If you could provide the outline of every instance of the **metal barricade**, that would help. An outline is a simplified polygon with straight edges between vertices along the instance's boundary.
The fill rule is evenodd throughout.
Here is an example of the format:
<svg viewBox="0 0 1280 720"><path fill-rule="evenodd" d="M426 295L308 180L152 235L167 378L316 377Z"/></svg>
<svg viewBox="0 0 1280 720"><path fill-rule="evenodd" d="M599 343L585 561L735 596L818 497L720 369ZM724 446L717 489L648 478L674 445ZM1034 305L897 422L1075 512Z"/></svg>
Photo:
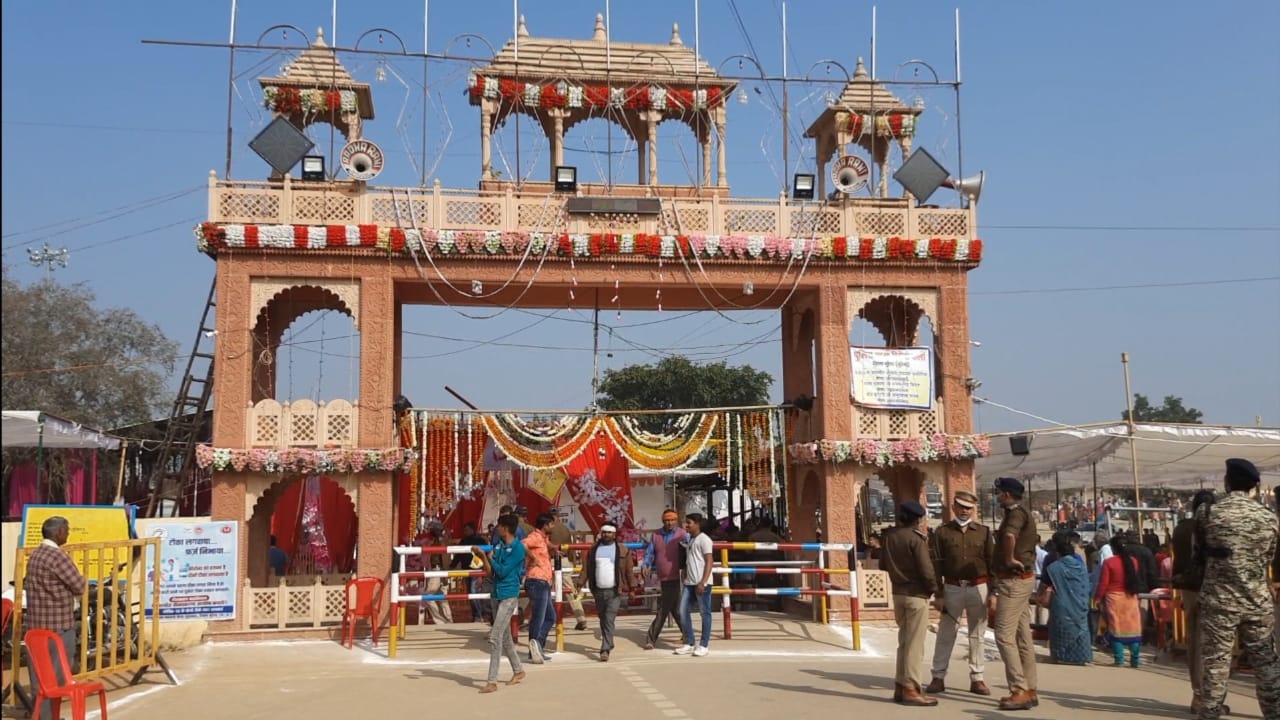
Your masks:
<svg viewBox="0 0 1280 720"><path fill-rule="evenodd" d="M150 668L158 665L176 685L176 679L159 650L159 623L160 575L158 570L148 575L148 568L161 568L161 538L140 539L64 545L61 549L68 554L87 583L76 612L76 647L65 648L76 672L73 679L81 680L128 672L134 673L129 684L136 684ZM12 624L15 649L10 660L14 688L19 699L29 707L34 693L26 693L18 686L20 665L24 654L16 651L24 629L24 585L28 561L37 548L17 548L15 552L15 594Z"/></svg>

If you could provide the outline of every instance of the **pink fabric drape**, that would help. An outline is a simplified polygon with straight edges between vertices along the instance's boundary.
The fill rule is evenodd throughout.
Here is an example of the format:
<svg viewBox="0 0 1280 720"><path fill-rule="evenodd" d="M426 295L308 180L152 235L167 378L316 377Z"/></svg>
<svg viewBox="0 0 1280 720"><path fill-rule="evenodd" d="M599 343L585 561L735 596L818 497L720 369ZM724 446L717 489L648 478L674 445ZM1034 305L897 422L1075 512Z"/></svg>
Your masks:
<svg viewBox="0 0 1280 720"><path fill-rule="evenodd" d="M9 496L6 517L21 517L24 505L33 504L37 503L36 486L36 468L34 464L27 463L14 467L9 479Z"/></svg>

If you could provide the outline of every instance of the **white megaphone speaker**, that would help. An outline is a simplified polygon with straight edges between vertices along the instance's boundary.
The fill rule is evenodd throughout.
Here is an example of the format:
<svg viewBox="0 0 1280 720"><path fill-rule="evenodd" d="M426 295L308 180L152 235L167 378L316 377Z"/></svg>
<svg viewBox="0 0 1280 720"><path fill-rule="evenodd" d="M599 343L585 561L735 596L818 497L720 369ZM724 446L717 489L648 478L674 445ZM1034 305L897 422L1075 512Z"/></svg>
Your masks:
<svg viewBox="0 0 1280 720"><path fill-rule="evenodd" d="M938 187L946 187L954 189L975 204L980 197L985 178L985 171L961 180L951 178L947 170L925 150L918 148L892 176L921 203L925 203Z"/></svg>
<svg viewBox="0 0 1280 720"><path fill-rule="evenodd" d="M377 176L383 170L384 157L380 148L371 141L359 139L349 142L343 149L340 156L340 165L352 180L367 181Z"/></svg>
<svg viewBox="0 0 1280 720"><path fill-rule="evenodd" d="M972 202L977 203L980 197L985 179L985 171L981 171L976 174L966 178L957 180L949 178L943 181L942 185L955 190L966 197Z"/></svg>
<svg viewBox="0 0 1280 720"><path fill-rule="evenodd" d="M837 192L847 195L853 194L865 187L870 176L870 166L861 158L854 155L844 155L837 159L832 169L831 176L834 187Z"/></svg>

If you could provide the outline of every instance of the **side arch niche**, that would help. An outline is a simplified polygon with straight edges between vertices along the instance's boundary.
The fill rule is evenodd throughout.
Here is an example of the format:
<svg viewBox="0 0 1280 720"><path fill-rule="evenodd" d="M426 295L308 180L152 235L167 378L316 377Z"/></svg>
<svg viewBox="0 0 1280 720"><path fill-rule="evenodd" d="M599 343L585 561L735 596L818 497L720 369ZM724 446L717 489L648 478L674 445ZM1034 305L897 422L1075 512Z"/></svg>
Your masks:
<svg viewBox="0 0 1280 720"><path fill-rule="evenodd" d="M358 334L360 329L360 283L359 279L343 280L318 280L313 282L303 279L290 281L254 280L251 286L251 307L253 311L253 378L252 401L256 402L266 399L277 399L277 357L284 334L297 320L309 313L320 311L335 311L350 317L354 333Z"/></svg>
<svg viewBox="0 0 1280 720"><path fill-rule="evenodd" d="M881 341L886 347L908 347L918 344L920 340L921 320L928 320L931 335L938 317L938 291L923 289L906 290L900 293L885 293L872 290L857 289L848 291L847 302L849 317L854 318L850 330L850 342L854 345L869 345L867 331L857 329L864 321L879 333Z"/></svg>
<svg viewBox="0 0 1280 720"><path fill-rule="evenodd" d="M271 537L276 536L278 546L290 557L290 575L345 574L354 570L354 553L357 530L357 482L355 476L317 476L316 496L310 500L318 510L331 560L326 568L314 567L307 552L300 552L300 528L304 511L309 510L306 488L309 477L295 476L281 478L255 475L250 478L246 501L246 515L248 559L248 577L254 587L265 587L272 584L268 555Z"/></svg>

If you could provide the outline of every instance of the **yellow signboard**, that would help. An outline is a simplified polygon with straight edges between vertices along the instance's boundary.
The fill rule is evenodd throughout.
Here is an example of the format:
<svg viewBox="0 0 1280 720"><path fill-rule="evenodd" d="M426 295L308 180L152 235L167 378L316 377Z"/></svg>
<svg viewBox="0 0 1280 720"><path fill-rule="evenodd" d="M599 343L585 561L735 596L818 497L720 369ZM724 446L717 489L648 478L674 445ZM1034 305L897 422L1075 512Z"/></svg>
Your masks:
<svg viewBox="0 0 1280 720"><path fill-rule="evenodd" d="M68 545L129 540L131 535L132 509L119 506L46 505L24 505L22 547L33 548L39 546L43 539L41 531L42 524L50 517L59 516L66 518L70 526ZM97 579L98 557L92 556L88 558L91 571L89 579ZM83 558L75 557L78 566L83 567ZM121 557L120 562L127 562L129 558Z"/></svg>
<svg viewBox="0 0 1280 720"><path fill-rule="evenodd" d="M560 469L533 470L531 480L528 487L549 502L554 502L561 491L566 481L566 474Z"/></svg>

